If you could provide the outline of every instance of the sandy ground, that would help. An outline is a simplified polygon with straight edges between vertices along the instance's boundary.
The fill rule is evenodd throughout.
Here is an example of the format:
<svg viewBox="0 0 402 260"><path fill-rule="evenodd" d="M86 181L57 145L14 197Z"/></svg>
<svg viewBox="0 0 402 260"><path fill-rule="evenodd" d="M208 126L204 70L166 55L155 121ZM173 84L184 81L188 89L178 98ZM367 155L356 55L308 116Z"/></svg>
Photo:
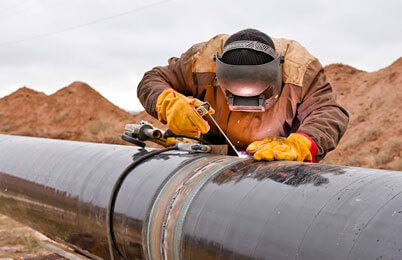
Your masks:
<svg viewBox="0 0 402 260"><path fill-rule="evenodd" d="M386 68L370 73L358 70L350 66L339 64L328 65L325 69L326 73L330 79L337 94L339 103L343 105L350 114L350 120L348 128L338 147L323 160L324 163L329 163L362 167L396 170L402 170L402 96L402 58L399 59Z"/></svg>
<svg viewBox="0 0 402 260"><path fill-rule="evenodd" d="M23 225L3 215L0 215L0 259L30 259L33 257L41 255L42 256L48 256L42 259L64 259L59 257L55 258L54 256L50 257L52 253L44 249L40 245L40 240L47 240L44 236L30 228Z"/></svg>

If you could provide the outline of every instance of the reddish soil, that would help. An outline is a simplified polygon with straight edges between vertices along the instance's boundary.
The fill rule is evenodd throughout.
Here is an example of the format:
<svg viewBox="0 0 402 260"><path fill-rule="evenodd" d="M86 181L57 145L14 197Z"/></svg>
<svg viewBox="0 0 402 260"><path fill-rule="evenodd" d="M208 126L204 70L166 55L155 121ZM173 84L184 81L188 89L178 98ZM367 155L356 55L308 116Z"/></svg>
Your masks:
<svg viewBox="0 0 402 260"><path fill-rule="evenodd" d="M126 143L120 139L125 123L141 122L143 114L133 115L121 109L110 102L87 84L80 82L75 82L61 89L55 93L48 96L42 92L39 92L25 87L21 88L7 96L0 99L0 133L8 134L54 138L59 139L87 141L120 144ZM145 119L158 126L162 125L158 121L148 115Z"/></svg>
<svg viewBox="0 0 402 260"><path fill-rule="evenodd" d="M375 72L368 73L343 64L333 64L325 67L325 71L331 82L337 94L339 103L345 107L350 114L350 122L346 133L337 148L326 157L323 162L363 167L402 170L402 122L401 118L402 104L402 58L400 58L388 67Z"/></svg>
<svg viewBox="0 0 402 260"><path fill-rule="evenodd" d="M46 256L52 253L44 249L40 245L40 241L48 239L32 229L21 224L5 216L0 215L0 259L27 259L39 255ZM60 257L56 259L64 259Z"/></svg>

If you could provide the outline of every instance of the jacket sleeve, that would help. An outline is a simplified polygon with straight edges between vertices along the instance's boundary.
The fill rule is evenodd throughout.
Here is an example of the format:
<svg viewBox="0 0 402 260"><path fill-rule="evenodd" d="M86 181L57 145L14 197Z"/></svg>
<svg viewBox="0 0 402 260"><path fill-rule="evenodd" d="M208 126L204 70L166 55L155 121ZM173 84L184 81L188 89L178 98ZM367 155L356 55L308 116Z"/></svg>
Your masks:
<svg viewBox="0 0 402 260"><path fill-rule="evenodd" d="M318 60L314 60L307 69L303 82L302 95L302 101L298 108L298 117L300 124L298 131L311 137L316 144L318 149L316 156L317 161L321 160L327 153L336 147L346 130L349 120L349 116L346 110L339 105L336 101L335 95L321 65Z"/></svg>
<svg viewBox="0 0 402 260"><path fill-rule="evenodd" d="M175 57L170 58L167 66L158 66L145 73L137 88L137 96L147 112L156 118L157 116L155 109L157 99L160 93L169 88L172 88L187 96L193 96L195 92L195 88L193 80L192 69L192 58L199 50L203 43L198 43L193 46L179 58Z"/></svg>

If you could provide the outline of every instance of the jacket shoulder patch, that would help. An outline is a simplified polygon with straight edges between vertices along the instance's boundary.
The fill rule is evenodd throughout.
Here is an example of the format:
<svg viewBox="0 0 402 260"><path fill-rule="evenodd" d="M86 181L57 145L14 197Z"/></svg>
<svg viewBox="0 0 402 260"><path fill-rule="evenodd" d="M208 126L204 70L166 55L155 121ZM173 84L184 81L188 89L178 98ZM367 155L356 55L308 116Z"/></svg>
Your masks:
<svg viewBox="0 0 402 260"><path fill-rule="evenodd" d="M215 73L215 64L213 59L214 55L218 52L222 53L223 48L224 44L229 37L229 35L225 34L219 34L207 42L202 45L197 53L193 56L192 61L192 70L194 73L211 72Z"/></svg>
<svg viewBox="0 0 402 260"><path fill-rule="evenodd" d="M298 86L302 86L305 74L308 68L312 61L317 59L309 53L303 46L296 41L279 38L278 39L272 38L274 42L275 46L277 52L284 56L285 60L283 66L283 82L293 84Z"/></svg>

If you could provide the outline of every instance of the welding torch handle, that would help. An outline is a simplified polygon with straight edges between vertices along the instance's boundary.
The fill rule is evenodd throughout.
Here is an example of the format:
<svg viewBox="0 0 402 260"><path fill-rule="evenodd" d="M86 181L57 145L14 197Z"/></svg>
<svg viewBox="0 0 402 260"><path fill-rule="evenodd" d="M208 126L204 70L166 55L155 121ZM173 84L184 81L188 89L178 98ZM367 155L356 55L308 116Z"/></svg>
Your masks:
<svg viewBox="0 0 402 260"><path fill-rule="evenodd" d="M208 102L204 102L202 105L197 107L196 110L199 115L199 116L203 117L208 114L209 114L209 111L211 107L209 103Z"/></svg>

